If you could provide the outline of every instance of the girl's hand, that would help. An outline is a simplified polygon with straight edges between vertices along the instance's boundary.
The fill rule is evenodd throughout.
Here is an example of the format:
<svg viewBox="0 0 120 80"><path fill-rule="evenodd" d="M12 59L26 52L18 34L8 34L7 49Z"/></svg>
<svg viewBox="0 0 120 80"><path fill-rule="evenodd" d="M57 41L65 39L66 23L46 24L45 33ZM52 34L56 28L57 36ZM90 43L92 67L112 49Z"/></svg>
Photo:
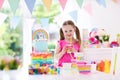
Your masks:
<svg viewBox="0 0 120 80"><path fill-rule="evenodd" d="M72 52L76 52L75 48L72 46L67 48L70 50L68 51Z"/></svg>
<svg viewBox="0 0 120 80"><path fill-rule="evenodd" d="M77 52L74 47L72 47L71 52Z"/></svg>
<svg viewBox="0 0 120 80"><path fill-rule="evenodd" d="M68 46L64 46L62 50L62 54L65 54L66 53L68 48L66 47Z"/></svg>

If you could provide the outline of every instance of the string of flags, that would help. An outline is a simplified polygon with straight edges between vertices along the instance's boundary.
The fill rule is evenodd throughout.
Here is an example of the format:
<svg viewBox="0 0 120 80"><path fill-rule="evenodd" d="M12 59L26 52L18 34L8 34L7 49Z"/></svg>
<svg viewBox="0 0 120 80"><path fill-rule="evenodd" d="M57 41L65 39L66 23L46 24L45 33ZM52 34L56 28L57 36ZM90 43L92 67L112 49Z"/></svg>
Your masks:
<svg viewBox="0 0 120 80"><path fill-rule="evenodd" d="M15 15L16 11L19 7L20 3L19 5L20 1L24 1L30 13L32 14L32 12L33 12L36 1L37 0L0 0L0 8L1 10L5 1L8 1L10 8L14 15ZM87 0L76 0L77 5L81 8L80 9L82 8L83 9L90 15L92 15L92 8L91 3L84 4L84 2ZM11 21L10 23L12 27L11 28L15 29L17 25L18 23L19 25L20 18L15 16L13 16L12 18L11 16ZM41 0L41 5L42 3L45 7L47 11L51 11L50 10L53 0ZM73 18L75 22L77 22L77 18L78 12L79 11L75 10L68 13L72 18ZM70 1L66 0L58 0L61 7L63 11L65 10L66 6L66 4ZM98 5L102 6L106 8L107 7L106 2L106 0L95 0L98 4ZM42 18L44 19L40 19L41 25L43 26L47 26L49 21L49 18ZM7 15L3 13L0 13L0 25L2 24L7 17ZM120 3L120 0L110 0L113 2L117 4ZM2 18L3 17L5 18Z"/></svg>

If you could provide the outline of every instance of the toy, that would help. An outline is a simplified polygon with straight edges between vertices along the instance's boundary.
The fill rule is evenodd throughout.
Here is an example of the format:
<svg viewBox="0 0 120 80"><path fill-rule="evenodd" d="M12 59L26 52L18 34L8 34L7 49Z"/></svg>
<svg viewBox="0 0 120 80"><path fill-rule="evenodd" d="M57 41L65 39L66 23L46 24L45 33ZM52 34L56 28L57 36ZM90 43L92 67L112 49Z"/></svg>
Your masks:
<svg viewBox="0 0 120 80"><path fill-rule="evenodd" d="M117 41L112 41L110 44L110 46L111 48L116 47L120 46L119 45Z"/></svg>

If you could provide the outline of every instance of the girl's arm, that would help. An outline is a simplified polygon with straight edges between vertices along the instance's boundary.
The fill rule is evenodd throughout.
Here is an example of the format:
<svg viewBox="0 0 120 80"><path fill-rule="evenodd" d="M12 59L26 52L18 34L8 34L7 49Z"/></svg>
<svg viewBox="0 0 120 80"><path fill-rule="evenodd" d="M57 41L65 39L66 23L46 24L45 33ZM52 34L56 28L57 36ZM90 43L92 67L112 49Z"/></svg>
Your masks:
<svg viewBox="0 0 120 80"><path fill-rule="evenodd" d="M60 45L58 44L56 48L56 59L58 60L66 53L67 47L66 46L62 48L64 49L60 50Z"/></svg>

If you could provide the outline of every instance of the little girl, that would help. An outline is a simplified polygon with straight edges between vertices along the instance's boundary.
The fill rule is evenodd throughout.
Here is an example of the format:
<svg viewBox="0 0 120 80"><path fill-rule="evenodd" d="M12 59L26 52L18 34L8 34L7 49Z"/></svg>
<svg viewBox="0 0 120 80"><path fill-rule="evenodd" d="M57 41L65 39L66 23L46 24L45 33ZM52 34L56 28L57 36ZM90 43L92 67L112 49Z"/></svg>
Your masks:
<svg viewBox="0 0 120 80"><path fill-rule="evenodd" d="M75 59L74 54L74 52L80 52L81 39L79 29L74 24L71 20L67 20L69 21L65 21L63 24L62 28L60 28L60 41L59 39L58 44L56 50L56 57L58 60L58 66L61 66L62 68L62 63L67 63L71 62L72 59ZM75 38L74 36L74 32L76 36ZM69 49L69 53L68 51Z"/></svg>

